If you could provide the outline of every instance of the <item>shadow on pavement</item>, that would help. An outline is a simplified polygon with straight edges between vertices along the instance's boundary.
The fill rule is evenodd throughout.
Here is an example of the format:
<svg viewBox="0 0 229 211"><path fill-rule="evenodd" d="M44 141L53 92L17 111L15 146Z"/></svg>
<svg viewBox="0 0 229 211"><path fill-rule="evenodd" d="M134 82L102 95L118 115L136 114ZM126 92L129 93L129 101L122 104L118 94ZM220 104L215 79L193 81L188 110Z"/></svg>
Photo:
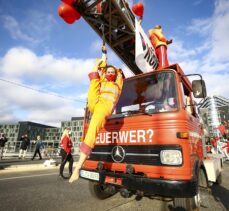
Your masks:
<svg viewBox="0 0 229 211"><path fill-rule="evenodd" d="M229 202L228 204L229 196L229 190L224 187L223 187L219 185L213 185L212 190L212 194L214 197L216 201L220 201L224 206L227 209L225 210L229 210Z"/></svg>
<svg viewBox="0 0 229 211"><path fill-rule="evenodd" d="M0 170L4 170L6 168L10 167L10 165L0 165Z"/></svg>
<svg viewBox="0 0 229 211"><path fill-rule="evenodd" d="M4 159L0 161L0 170L2 170L9 167L13 165L18 165L21 161L22 160L11 159L13 160L8 159Z"/></svg>
<svg viewBox="0 0 229 211"><path fill-rule="evenodd" d="M49 158L44 158L41 160L37 158L36 158L33 160L31 160L31 158L20 159L16 158L9 159L5 158L7 159L0 160L0 170L2 170L13 167L13 168L16 167L16 168L21 167L27 167L25 166L30 167L36 165L43 165L46 160L49 160ZM60 161L60 159L56 159L56 164L59 165Z"/></svg>

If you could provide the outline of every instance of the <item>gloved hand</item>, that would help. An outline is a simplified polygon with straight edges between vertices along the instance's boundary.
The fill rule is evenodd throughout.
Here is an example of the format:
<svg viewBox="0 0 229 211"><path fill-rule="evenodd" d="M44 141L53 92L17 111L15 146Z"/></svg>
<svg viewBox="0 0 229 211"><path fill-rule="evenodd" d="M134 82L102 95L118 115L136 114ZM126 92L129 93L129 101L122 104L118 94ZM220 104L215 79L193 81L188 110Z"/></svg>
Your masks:
<svg viewBox="0 0 229 211"><path fill-rule="evenodd" d="M122 78L125 79L125 76L121 68L116 68L117 72L118 75L122 75Z"/></svg>
<svg viewBox="0 0 229 211"><path fill-rule="evenodd" d="M103 45L102 48L102 53L106 54L107 53L106 46Z"/></svg>
<svg viewBox="0 0 229 211"><path fill-rule="evenodd" d="M171 39L169 40L167 40L166 43L167 45L172 43L174 41Z"/></svg>
<svg viewBox="0 0 229 211"><path fill-rule="evenodd" d="M103 59L97 58L95 64L95 65L92 71L95 72L96 72L100 69L102 65L105 66L106 64Z"/></svg>

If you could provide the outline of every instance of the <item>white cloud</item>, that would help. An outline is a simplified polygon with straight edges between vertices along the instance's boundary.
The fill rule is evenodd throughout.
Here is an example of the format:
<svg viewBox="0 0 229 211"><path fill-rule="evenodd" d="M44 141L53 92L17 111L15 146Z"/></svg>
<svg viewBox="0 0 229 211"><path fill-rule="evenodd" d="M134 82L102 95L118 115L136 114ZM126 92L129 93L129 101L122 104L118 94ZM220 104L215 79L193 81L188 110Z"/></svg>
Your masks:
<svg viewBox="0 0 229 211"><path fill-rule="evenodd" d="M212 95L219 95L227 98L228 100L229 98L229 91L228 93L229 88L228 87L229 75L228 73L224 74L212 74L206 73L208 74L203 74L203 76L205 80L207 88L207 92L209 96Z"/></svg>
<svg viewBox="0 0 229 211"><path fill-rule="evenodd" d="M208 35L209 32L212 28L212 18L207 18L205 19L193 19L191 25L187 27L187 31L190 33L196 33L202 36L204 36Z"/></svg>
<svg viewBox="0 0 229 211"><path fill-rule="evenodd" d="M217 62L221 63L224 62L228 62L229 54L229 44L228 40L229 34L229 1L225 0L216 0L215 3L215 9L214 13L211 18L201 19L194 19L191 25L186 29L191 33L196 33L202 36L203 42L203 46L210 48L209 52L205 55L204 60L209 63L213 64Z"/></svg>
<svg viewBox="0 0 229 211"><path fill-rule="evenodd" d="M73 116L83 116L83 110L86 100L89 81L87 75L93 66L95 59L79 59L59 58L49 55L38 56L29 49L19 47L10 49L0 60L0 95L1 101L0 110L1 122L31 121L55 125L59 124L61 121L70 119ZM58 97L53 95L59 95L71 98L70 100ZM49 94L36 91L34 90L47 90ZM52 89L59 90L62 94L52 92ZM26 87L22 87L24 83ZM29 86L32 89L28 89ZM71 100L73 98L76 100Z"/></svg>
<svg viewBox="0 0 229 211"><path fill-rule="evenodd" d="M228 40L229 34L229 1L225 0L215 0L215 8L214 12L212 16L204 19L194 19L189 27L187 27L187 30L190 34L194 33L199 35L199 40L198 44L191 49L187 48L184 42L179 40L179 38L175 38L173 43L168 49L168 54L170 62L171 63L175 62L174 61L180 65L186 74L193 73L198 73L203 74L203 77L206 82L208 93L210 95L220 95L229 98L228 86L227 82L229 79L228 71L229 67L229 44ZM202 45L199 46L199 44L202 40Z"/></svg>
<svg viewBox="0 0 229 211"><path fill-rule="evenodd" d="M48 38L49 38L49 34L53 28L56 24L56 21L53 15L54 14L49 14L48 12L35 10L29 10L26 12L26 16L23 22L22 23L23 30L24 30L30 35L40 41L44 40Z"/></svg>
<svg viewBox="0 0 229 211"><path fill-rule="evenodd" d="M87 76L94 64L95 59L80 59L56 58L52 55L46 55L38 56L30 50L22 47L16 47L11 49L0 59L0 89L2 90L0 93L0 98L3 99L0 109L1 122L22 121L31 121L49 124L56 125L61 121L69 119L73 116L83 116L83 110L86 101L89 81ZM52 95L52 93L58 95L58 93L53 93L52 90L61 90L64 96L74 98L70 96L75 92L74 97L75 101L63 99ZM114 64L118 59L114 53L111 52L108 54L110 63ZM122 68L127 77L132 75L128 68L123 64L118 65ZM35 91L36 90L48 90L49 94ZM1 79L9 81L3 81ZM22 87L23 85L28 87ZM32 89L28 89L29 86Z"/></svg>
<svg viewBox="0 0 229 211"><path fill-rule="evenodd" d="M35 39L22 31L20 26L16 19L14 17L5 15L3 17L2 15L3 27L7 30L8 30L12 38L17 40L18 39L25 41L34 42L36 42Z"/></svg>
<svg viewBox="0 0 229 211"><path fill-rule="evenodd" d="M216 7L212 22L212 46L213 46L211 51L209 54L208 59L215 62L223 62L228 61L229 55L229 44L228 40L229 34L229 1L225 0L217 0L215 6L216 4Z"/></svg>
<svg viewBox="0 0 229 211"><path fill-rule="evenodd" d="M8 51L5 56L0 59L0 72L3 77L12 78L18 78L32 79L35 81L40 81L44 82L49 81L53 81L63 83L77 83L81 82L87 85L88 81L87 75L94 64L95 59L78 59L60 58L56 58L49 54L41 56L37 56L35 53L28 49L20 47L16 47L18 48L13 48Z"/></svg>
<svg viewBox="0 0 229 211"><path fill-rule="evenodd" d="M175 40L172 44L168 46L168 53L169 59L170 57L172 61L178 61L184 59L190 58L190 56L192 56L196 55L196 53L195 49L188 49L190 50L185 49L183 41L182 41L177 38L173 39Z"/></svg>
<svg viewBox="0 0 229 211"><path fill-rule="evenodd" d="M83 116L83 108L85 103L76 104L74 101L68 100L47 94L42 93L27 89L23 87L17 86L11 86L13 85L1 81L0 84L1 93L0 94L1 101L0 110L1 122L11 122L16 120L27 121L33 121L43 123L49 123L53 125L58 122L69 119L73 116Z"/></svg>
<svg viewBox="0 0 229 211"><path fill-rule="evenodd" d="M3 26L9 33L12 38L16 40L26 41L30 44L35 45L40 43L45 40L49 39L49 34L51 31L56 22L53 16L50 14L36 10L29 10L23 15L25 16L21 16L22 20L19 22L17 19L10 15L3 15L1 16L1 20L3 24Z"/></svg>
<svg viewBox="0 0 229 211"><path fill-rule="evenodd" d="M76 108L72 106L63 106L59 108L55 108L47 110L42 109L38 110L34 109L30 111L28 117L27 115L27 120L30 121L46 124L48 124L54 126L60 127L61 120L62 121L70 120L72 116L73 117L77 117L82 116L84 115L84 111L83 107L81 108Z"/></svg>

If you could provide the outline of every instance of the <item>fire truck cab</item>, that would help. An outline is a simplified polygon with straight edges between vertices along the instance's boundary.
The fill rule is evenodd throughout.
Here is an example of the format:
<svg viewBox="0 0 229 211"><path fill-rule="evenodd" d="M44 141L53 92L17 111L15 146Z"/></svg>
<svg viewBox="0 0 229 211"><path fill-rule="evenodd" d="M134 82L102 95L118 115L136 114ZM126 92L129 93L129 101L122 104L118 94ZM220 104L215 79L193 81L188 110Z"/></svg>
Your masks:
<svg viewBox="0 0 229 211"><path fill-rule="evenodd" d="M200 207L200 200L203 188L207 190L209 186L208 172L214 172L216 176L214 182L216 182L218 176L221 176L221 164L219 158L213 161L204 154L204 138L202 129L193 97L201 98L206 96L205 84L203 80L196 80L191 83L184 74L179 65L175 64L163 69L142 74L125 79L121 96L114 112L98 135L96 141L96 145L80 172L81 178L90 180L90 189L93 195L98 198L103 199L108 197L119 191L123 197L128 197L133 194L139 194L147 196L154 195L173 198L175 207L183 207L188 210L196 209ZM90 114L86 108L84 133L85 135L90 119ZM209 161L207 165L203 165L206 159Z"/></svg>

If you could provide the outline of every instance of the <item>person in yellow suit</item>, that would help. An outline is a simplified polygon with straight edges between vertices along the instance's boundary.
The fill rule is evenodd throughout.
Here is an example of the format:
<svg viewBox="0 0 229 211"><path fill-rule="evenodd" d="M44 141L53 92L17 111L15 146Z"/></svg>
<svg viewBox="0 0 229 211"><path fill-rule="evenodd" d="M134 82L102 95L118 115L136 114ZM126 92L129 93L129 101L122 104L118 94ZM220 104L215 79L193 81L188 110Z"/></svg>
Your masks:
<svg viewBox="0 0 229 211"><path fill-rule="evenodd" d="M157 57L159 61L159 65L158 68L162 68L168 66L169 66L169 64L167 54L167 45L172 43L172 40L167 40L163 34L162 29L162 28L159 24L152 29L150 29L148 33L149 33L149 38L155 50Z"/></svg>
<svg viewBox="0 0 229 211"><path fill-rule="evenodd" d="M101 63L105 64L106 57L104 53L102 59L97 59L94 67L91 73L89 73L90 85L88 93L88 108L92 115L92 116L88 130L84 140L80 146L80 155L79 160L69 181L71 183L79 179L79 171L83 164L86 159L94 147L97 134L104 125L108 117L112 114L121 93L122 88L123 84L123 77L122 70L113 66L106 65L105 67L101 68Z"/></svg>

